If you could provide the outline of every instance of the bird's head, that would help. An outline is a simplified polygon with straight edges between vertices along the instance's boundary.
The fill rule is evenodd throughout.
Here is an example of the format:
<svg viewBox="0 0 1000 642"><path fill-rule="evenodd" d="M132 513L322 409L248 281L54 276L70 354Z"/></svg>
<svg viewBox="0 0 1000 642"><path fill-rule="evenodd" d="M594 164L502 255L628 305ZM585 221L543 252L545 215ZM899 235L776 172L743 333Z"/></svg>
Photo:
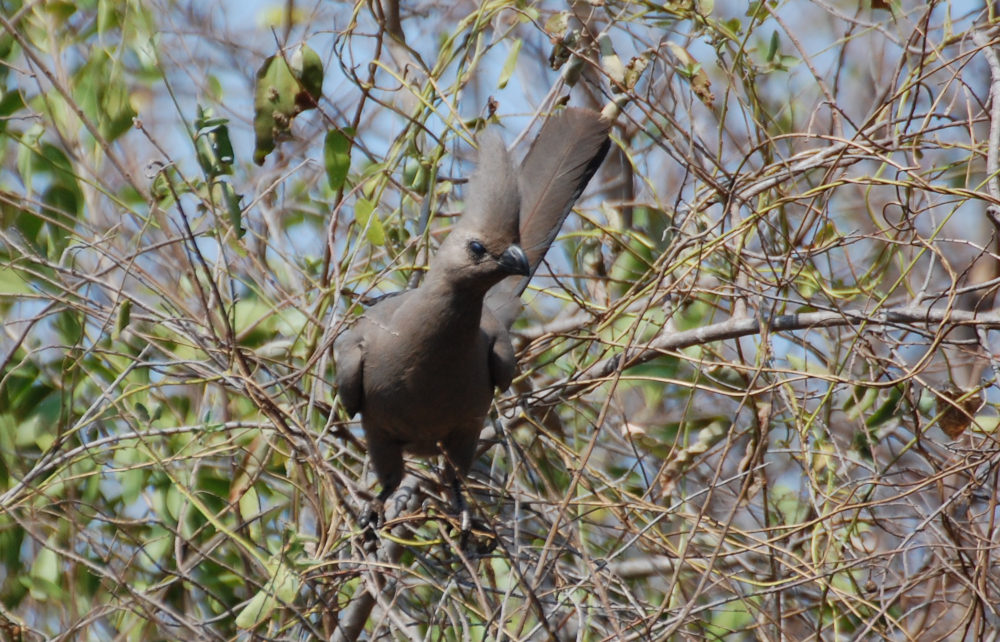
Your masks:
<svg viewBox="0 0 1000 642"><path fill-rule="evenodd" d="M530 270L527 257L523 249L516 243L507 238L499 238L495 235L457 227L448 237L439 249L432 264L432 270L440 277L447 279L456 289L485 292L491 287L506 277L513 275L528 275Z"/></svg>
<svg viewBox="0 0 1000 642"><path fill-rule="evenodd" d="M509 275L527 275L531 272L527 256L519 244L520 194L516 169L502 140L496 133L487 131L478 136L479 150L477 168L465 188L465 210L455 227L439 249L431 268L459 288L484 292Z"/></svg>

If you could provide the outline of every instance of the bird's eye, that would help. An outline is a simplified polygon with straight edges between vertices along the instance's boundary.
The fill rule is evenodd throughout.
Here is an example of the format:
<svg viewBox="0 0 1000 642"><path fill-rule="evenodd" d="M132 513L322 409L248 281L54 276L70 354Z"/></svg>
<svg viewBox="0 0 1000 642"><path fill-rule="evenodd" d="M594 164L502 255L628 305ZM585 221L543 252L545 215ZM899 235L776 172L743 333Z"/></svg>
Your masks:
<svg viewBox="0 0 1000 642"><path fill-rule="evenodd" d="M486 252L486 248L478 241L474 240L469 243L469 248L472 253L478 257L482 257Z"/></svg>

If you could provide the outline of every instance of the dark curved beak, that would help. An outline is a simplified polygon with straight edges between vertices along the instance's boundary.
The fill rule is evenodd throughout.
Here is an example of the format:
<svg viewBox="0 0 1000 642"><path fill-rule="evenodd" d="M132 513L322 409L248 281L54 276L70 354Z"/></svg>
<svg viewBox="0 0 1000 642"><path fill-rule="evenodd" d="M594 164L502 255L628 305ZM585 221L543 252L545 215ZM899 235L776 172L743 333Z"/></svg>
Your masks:
<svg viewBox="0 0 1000 642"><path fill-rule="evenodd" d="M502 269L510 274L514 274L526 276L530 275L530 268L527 257L522 248L517 245L511 245L502 253L498 259L498 263Z"/></svg>

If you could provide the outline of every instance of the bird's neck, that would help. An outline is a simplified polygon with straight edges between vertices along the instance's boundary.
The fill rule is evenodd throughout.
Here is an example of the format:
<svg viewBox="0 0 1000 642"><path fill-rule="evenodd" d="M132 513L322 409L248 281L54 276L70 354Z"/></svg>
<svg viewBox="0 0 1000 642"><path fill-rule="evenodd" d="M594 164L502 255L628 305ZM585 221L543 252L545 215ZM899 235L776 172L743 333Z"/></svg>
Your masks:
<svg viewBox="0 0 1000 642"><path fill-rule="evenodd" d="M432 268L428 273L426 279L419 289L424 291L425 296L420 298L425 301L434 301L435 315L438 323L450 330L457 330L461 328L469 328L477 330L481 321L483 301L487 288L471 287L463 287L445 274Z"/></svg>

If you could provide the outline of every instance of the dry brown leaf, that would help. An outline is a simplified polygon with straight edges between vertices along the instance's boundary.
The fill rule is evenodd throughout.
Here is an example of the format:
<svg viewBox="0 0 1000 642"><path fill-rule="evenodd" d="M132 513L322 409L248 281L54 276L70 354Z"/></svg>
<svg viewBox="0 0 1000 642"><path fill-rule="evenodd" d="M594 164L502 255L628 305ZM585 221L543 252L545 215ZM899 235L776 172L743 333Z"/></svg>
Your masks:
<svg viewBox="0 0 1000 642"><path fill-rule="evenodd" d="M955 439L965 432L971 424L976 413L983 407L985 400L981 392L968 393L957 389L951 389L942 392L938 399L938 411L940 415L939 426L951 439Z"/></svg>

